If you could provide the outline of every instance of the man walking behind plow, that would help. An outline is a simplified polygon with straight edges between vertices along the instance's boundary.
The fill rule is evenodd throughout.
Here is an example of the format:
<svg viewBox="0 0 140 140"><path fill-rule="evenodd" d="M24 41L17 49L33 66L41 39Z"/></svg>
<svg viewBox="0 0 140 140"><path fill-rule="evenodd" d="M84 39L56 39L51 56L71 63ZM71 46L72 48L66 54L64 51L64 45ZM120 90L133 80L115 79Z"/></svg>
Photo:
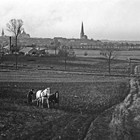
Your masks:
<svg viewBox="0 0 140 140"><path fill-rule="evenodd" d="M27 97L27 103L30 104L32 103L32 97L34 93L34 89L32 89L28 92Z"/></svg>

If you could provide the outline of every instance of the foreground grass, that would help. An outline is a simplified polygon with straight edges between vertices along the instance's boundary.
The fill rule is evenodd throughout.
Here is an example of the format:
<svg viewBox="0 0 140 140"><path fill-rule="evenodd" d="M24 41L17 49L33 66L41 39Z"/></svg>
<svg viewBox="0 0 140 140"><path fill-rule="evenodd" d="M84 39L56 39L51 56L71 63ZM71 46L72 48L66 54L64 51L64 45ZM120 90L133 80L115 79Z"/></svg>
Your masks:
<svg viewBox="0 0 140 140"><path fill-rule="evenodd" d="M0 123L0 138L9 139L49 139L47 140L53 139L76 140L81 139L81 140L85 137L86 133L91 121L97 117L101 112L113 105L117 103L125 97L127 93L127 84L124 82L108 82L102 81L104 82L84 83L25 83L11 82L4 83L0 83L0 120L2 120ZM47 86L51 87L52 91L53 92L57 90L60 92L60 105L59 109L55 108L56 109L48 109L46 108L42 109L38 108L33 104L32 106L28 106L26 102L26 94L30 88L39 89L43 89Z"/></svg>

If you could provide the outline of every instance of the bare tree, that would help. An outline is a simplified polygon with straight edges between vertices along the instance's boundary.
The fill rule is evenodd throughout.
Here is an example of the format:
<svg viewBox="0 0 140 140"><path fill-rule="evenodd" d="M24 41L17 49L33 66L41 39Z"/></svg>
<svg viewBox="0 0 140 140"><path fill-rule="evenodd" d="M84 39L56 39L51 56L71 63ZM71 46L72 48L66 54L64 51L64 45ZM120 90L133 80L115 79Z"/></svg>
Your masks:
<svg viewBox="0 0 140 140"><path fill-rule="evenodd" d="M55 54L56 56L56 52L59 47L60 47L60 43L57 38L54 38L53 42L54 46Z"/></svg>
<svg viewBox="0 0 140 140"><path fill-rule="evenodd" d="M17 44L17 40L19 35L23 29L22 27L23 25L23 21L20 19L12 19L8 22L10 23L7 23L7 30L12 33L15 38L15 43L16 53L15 51L16 59L16 70L17 68L17 49L18 51Z"/></svg>
<svg viewBox="0 0 140 140"><path fill-rule="evenodd" d="M68 46L64 45L60 47L62 48L60 50L59 48L58 55L64 58L65 64L65 69L66 71L67 60L69 51L68 53Z"/></svg>
<svg viewBox="0 0 140 140"><path fill-rule="evenodd" d="M3 47L0 43L0 65L2 63L3 55Z"/></svg>
<svg viewBox="0 0 140 140"><path fill-rule="evenodd" d="M104 49L103 47L103 50L100 51L100 55L102 55L107 59L108 65L108 71L110 75L111 73L111 63L113 59L117 57L118 53L117 55L117 51L115 51L113 46L115 45L112 44L106 44Z"/></svg>

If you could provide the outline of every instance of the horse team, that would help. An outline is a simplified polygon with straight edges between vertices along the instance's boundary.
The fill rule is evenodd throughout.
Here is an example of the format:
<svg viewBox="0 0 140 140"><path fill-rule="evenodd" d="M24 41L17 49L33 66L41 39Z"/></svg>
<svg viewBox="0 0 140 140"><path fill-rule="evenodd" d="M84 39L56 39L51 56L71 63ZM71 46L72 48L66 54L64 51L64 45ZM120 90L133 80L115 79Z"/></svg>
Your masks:
<svg viewBox="0 0 140 140"><path fill-rule="evenodd" d="M43 90L38 90L36 93L36 99L30 102L37 102L37 106L42 107L43 108L46 102L47 105L47 108L50 108L50 106L55 106L56 103L59 107L59 93L57 90L56 92L52 94L50 88L49 87ZM33 88L28 94L27 98L29 98L26 100L30 101L31 99L32 94L33 96Z"/></svg>

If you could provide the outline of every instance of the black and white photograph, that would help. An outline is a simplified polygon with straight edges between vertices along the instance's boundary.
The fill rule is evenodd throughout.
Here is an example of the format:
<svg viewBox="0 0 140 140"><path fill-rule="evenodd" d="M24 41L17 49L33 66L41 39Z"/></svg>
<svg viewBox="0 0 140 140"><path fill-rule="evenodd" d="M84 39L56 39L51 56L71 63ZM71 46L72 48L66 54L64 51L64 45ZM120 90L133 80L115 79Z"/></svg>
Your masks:
<svg viewBox="0 0 140 140"><path fill-rule="evenodd" d="M140 140L140 47L140 0L0 0L0 140Z"/></svg>

